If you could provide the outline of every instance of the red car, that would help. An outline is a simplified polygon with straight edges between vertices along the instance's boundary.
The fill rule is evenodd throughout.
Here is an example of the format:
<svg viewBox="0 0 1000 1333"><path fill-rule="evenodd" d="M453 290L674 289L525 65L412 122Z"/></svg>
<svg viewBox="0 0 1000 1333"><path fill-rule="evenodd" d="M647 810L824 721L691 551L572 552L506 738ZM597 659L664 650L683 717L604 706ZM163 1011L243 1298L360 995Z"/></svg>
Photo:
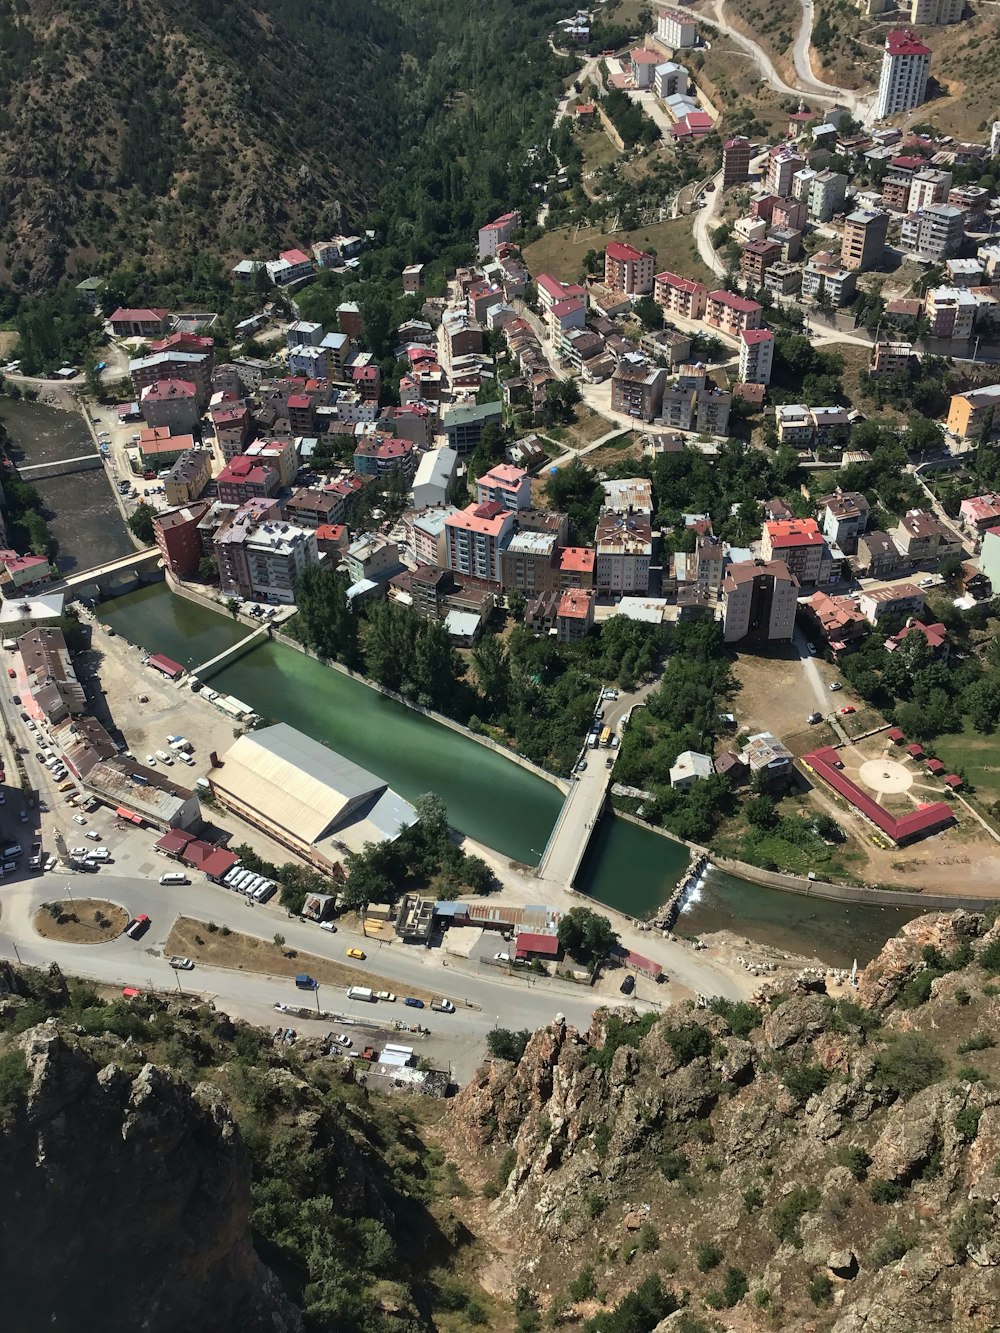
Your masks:
<svg viewBox="0 0 1000 1333"><path fill-rule="evenodd" d="M7 671L8 677L11 679L16 679L16 671L12 668L8 668Z"/></svg>
<svg viewBox="0 0 1000 1333"><path fill-rule="evenodd" d="M840 709L840 714L845 715L853 714L856 712L856 708L853 706L845 706Z"/></svg>

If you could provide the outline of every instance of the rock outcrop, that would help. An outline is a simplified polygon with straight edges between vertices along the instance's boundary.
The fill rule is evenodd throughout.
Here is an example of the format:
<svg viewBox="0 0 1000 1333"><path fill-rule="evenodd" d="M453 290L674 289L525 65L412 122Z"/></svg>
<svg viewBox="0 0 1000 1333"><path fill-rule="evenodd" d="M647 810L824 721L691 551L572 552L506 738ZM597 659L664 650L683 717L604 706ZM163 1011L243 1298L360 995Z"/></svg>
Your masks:
<svg viewBox="0 0 1000 1333"><path fill-rule="evenodd" d="M149 1333L210 1328L255 1333L292 1333L301 1328L300 1318L254 1250L249 1226L250 1164L241 1137L217 1089L202 1083L193 1092L170 1072L146 1063L134 1073L115 1063L100 1064L85 1044L49 1022L26 1031L14 1044L24 1057L29 1081L23 1104L9 1115L0 1135L0 1280L7 1328L134 1329Z"/></svg>

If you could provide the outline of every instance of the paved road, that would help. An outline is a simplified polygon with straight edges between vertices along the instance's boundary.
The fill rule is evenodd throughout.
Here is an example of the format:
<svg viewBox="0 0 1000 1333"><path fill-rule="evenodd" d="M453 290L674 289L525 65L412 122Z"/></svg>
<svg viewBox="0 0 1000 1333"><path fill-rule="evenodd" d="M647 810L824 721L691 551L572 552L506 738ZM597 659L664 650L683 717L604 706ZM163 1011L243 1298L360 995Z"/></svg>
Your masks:
<svg viewBox="0 0 1000 1333"><path fill-rule="evenodd" d="M723 172L721 168L713 178L714 189L703 196L708 201L705 207L693 210L693 236L701 261L717 276L724 277L727 267L719 257L711 241L711 234L717 224L722 202L722 191Z"/></svg>

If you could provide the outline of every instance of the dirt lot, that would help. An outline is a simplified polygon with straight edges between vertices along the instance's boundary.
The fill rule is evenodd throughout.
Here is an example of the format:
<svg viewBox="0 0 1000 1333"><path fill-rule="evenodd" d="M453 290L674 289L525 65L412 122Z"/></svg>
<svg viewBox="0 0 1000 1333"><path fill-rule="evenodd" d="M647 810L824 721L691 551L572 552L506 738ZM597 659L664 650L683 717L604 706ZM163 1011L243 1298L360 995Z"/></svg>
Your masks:
<svg viewBox="0 0 1000 1333"><path fill-rule="evenodd" d="M823 728L806 724L806 717L818 707L815 696L794 647L774 648L766 654L739 654L735 674L742 687L733 700L732 707L738 730L770 730L797 754L824 741ZM817 666L825 681L835 680L837 672L819 660ZM844 690L838 695L831 695L831 707L835 698L847 701L848 691Z"/></svg>
<svg viewBox="0 0 1000 1333"><path fill-rule="evenodd" d="M305 972L323 984L346 988L352 985L368 986L374 989L386 989L385 980L356 967L293 950L237 932L223 933L224 928L209 930L209 923L182 916L176 920L164 948L165 954L183 955L195 961L215 966L270 975L289 977ZM417 988L410 988L407 993L428 1003L433 997L431 993Z"/></svg>
<svg viewBox="0 0 1000 1333"><path fill-rule="evenodd" d="M51 906L60 910L55 917L45 906L37 912L34 919L34 928L41 937L66 943L97 944L116 938L121 934L129 919L123 908L105 900L80 898L55 902Z"/></svg>

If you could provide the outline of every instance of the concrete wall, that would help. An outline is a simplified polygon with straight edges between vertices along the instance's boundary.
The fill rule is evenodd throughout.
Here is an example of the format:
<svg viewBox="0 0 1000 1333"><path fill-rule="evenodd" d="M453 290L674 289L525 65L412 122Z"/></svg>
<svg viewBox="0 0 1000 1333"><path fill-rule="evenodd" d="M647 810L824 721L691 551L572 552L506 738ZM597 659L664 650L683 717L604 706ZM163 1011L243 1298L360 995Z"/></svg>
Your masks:
<svg viewBox="0 0 1000 1333"><path fill-rule="evenodd" d="M597 114L605 133L617 149L623 153L626 149L625 142L620 134L615 128L613 123L598 103L596 104Z"/></svg>

